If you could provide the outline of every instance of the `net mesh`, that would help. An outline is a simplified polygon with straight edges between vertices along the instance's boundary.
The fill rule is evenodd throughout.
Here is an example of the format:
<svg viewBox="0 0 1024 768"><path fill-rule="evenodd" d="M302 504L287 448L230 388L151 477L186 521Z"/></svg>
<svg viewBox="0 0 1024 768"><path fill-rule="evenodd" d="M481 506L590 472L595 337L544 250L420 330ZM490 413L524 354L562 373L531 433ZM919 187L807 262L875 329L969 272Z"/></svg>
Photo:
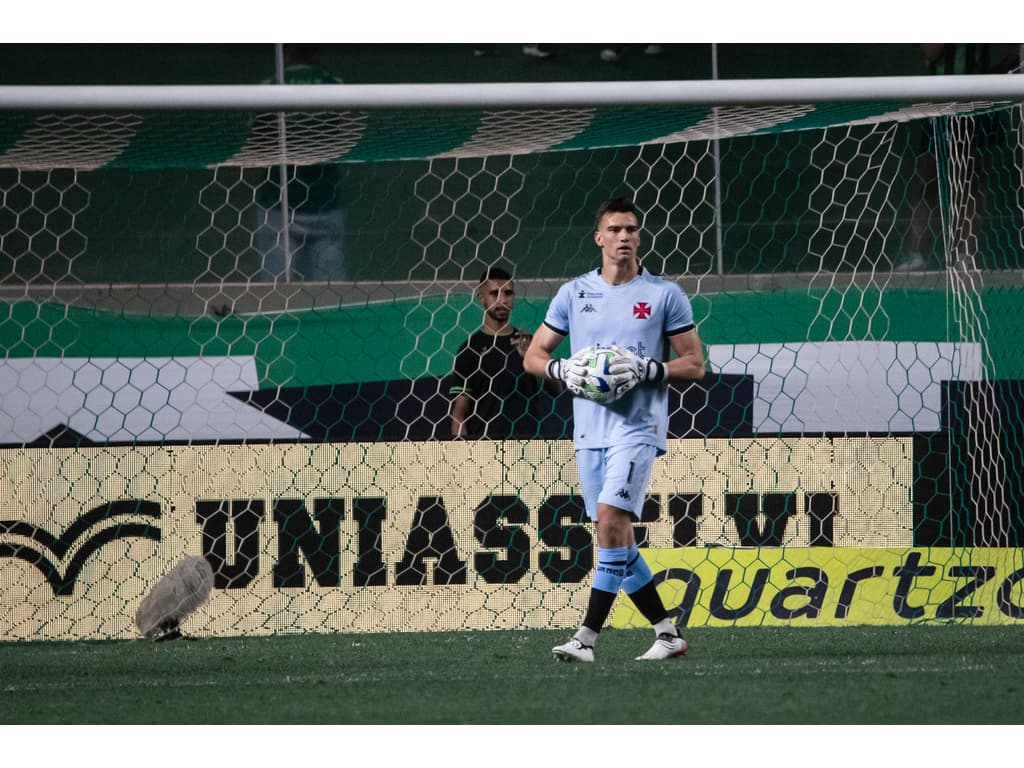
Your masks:
<svg viewBox="0 0 1024 768"><path fill-rule="evenodd" d="M134 610L153 584L186 554L201 554L214 567L214 594L187 622L192 634L574 627L582 620L594 557L594 531L583 510L571 444L571 402L540 392L529 419L503 440L449 441L449 377L457 348L482 322L473 291L486 267L505 266L517 280L516 326L532 332L559 284L594 267L593 210L605 196L630 194L644 212L644 265L679 282L691 297L710 365L705 381L671 391L669 454L659 459L636 534L674 618L684 625L1016 621L1024 611L1021 422L1022 135L1020 106L1008 103L914 104L860 102L754 108L656 107L530 110L382 110L365 112L64 114L0 112L0 465L0 636L7 640L135 637ZM612 625L644 626L629 601L619 600Z"/></svg>

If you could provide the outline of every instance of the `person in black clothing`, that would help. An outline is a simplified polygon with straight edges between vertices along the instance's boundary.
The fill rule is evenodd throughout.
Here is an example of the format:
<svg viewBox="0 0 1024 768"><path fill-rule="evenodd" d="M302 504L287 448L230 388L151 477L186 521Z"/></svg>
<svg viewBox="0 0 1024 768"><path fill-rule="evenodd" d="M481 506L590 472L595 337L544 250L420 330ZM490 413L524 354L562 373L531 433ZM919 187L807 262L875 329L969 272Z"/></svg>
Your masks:
<svg viewBox="0 0 1024 768"><path fill-rule="evenodd" d="M511 315L515 301L515 286L511 275L503 269L491 267L481 275L476 295L484 313L483 325L460 346L457 352L449 386L451 435L455 439L501 439L517 436L534 438L538 433L542 411L539 396L545 385L538 378L523 371L523 356L533 336L511 324Z"/></svg>

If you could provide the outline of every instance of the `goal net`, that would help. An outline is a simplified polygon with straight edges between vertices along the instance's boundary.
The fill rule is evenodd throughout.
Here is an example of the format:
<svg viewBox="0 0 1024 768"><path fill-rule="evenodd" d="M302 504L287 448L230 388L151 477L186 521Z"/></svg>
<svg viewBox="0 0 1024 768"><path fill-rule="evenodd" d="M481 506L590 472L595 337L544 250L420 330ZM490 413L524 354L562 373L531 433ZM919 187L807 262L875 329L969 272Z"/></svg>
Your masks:
<svg viewBox="0 0 1024 768"><path fill-rule="evenodd" d="M560 283L597 266L592 216L602 198L628 194L643 211L643 265L680 283L691 298L709 363L705 381L671 390L669 452L658 460L636 534L674 618L684 626L867 624L961 621L1008 624L1024 618L1023 348L1024 172L1020 97L982 101L872 98L739 107L729 103L276 109L0 109L0 576L0 640L136 637L134 611L155 582L186 556L201 555L213 566L214 592L185 625L191 635L576 627L585 609L596 538L584 512L573 459L569 396L538 393L505 437L453 442L448 415L454 353L483 320L474 290L484 269L505 267L516 279L515 326L532 333ZM644 626L628 601L618 601L611 626Z"/></svg>

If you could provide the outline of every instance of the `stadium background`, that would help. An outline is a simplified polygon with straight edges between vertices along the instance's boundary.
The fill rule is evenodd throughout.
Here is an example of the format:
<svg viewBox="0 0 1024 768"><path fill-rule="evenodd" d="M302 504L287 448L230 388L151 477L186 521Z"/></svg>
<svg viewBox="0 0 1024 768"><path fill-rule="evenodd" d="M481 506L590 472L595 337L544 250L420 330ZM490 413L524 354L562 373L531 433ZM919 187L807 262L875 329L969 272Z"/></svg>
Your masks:
<svg viewBox="0 0 1024 768"><path fill-rule="evenodd" d="M1 169L9 207L0 212L0 231L8 232L0 262L1 285L16 296L25 287L97 285L68 306L55 302L11 301L0 334L9 360L254 356L260 380L250 387L250 402L293 416L313 402L315 415L303 428L326 423L326 410L318 400L326 386L332 403L349 403L355 390L375 399L382 384L427 382L432 391L427 429L443 425L444 400L437 381L449 370L454 349L478 321L465 264L499 259L514 264L517 278L556 281L591 267L590 216L595 200L638 173L634 153L609 150L533 154L504 183L526 180L517 195L485 197L482 220L501 224L506 203L517 229L508 251L471 248L484 231L463 231L457 217L441 222L436 242L457 244L436 263L426 258L416 230L424 216L419 187L431 174L426 161L342 163L339 185L351 230L351 278L369 284L464 280L466 292L367 302L365 292L331 294L315 313L247 314L192 313L169 291L152 305L142 290L102 291L104 284L194 287L251 278L259 261L248 231L213 228L206 202L212 171L146 164L78 172L89 204L56 192L69 178L65 171ZM847 284L829 316L820 314L830 292L810 290L798 273L828 275L842 266L838 252L819 262L808 190L791 173L808 151L799 132L734 138L723 158L726 276L773 278L768 290L722 291L694 295L703 337L715 345L845 341L944 343L950 340L947 287L904 275L884 285ZM503 46L495 57L475 58L471 46L324 46L320 61L349 83L708 78L710 74L709 46L668 46L662 57L646 57L636 48L615 66L599 62L596 46L567 46L548 62L525 58L515 46ZM120 46L5 46L0 49L0 79L5 83L255 83L273 71L272 46ZM899 544L928 547L1019 544L1024 533L1021 517L997 521L992 539L972 519L970 462L947 457L972 450L969 417L959 385L944 380L942 422L933 433L914 433L914 539ZM719 73L722 78L924 74L916 45L802 45L720 46ZM993 322L987 350L999 379L1000 452L1019 468L1020 358L1019 277L1012 273L988 280L978 293ZM1004 272L1020 268L1019 227L1012 194L989 206L979 266ZM246 114L188 117L196 141L183 149L197 166L210 143L249 129ZM105 455L96 442L72 431L39 435L32 447L80 448L83 456ZM366 419L377 440L402 439L382 431L409 389L380 398ZM909 215L908 162L884 189L873 190L896 205L902 226ZM161 570L144 541L128 559L134 589ZM547 299L527 286L516 320L527 328L539 323ZM75 212L71 252L42 255L67 211ZM920 146L921 125L897 128L900 157L912 158ZM707 276L716 270L706 250L682 268L669 262L670 271ZM322 440L373 440L342 419ZM750 436L749 415L736 421L712 424L729 438ZM109 582L113 553L99 557L84 581ZM124 599L95 598L113 613L116 634L125 632ZM288 627L273 609L253 616L254 630ZM680 208L701 211L706 189L683 188ZM838 156L828 183L838 187L858 158ZM20 134L16 121L0 127L0 151L10 146ZM667 165L686 154L684 145L663 148ZM995 189L1013 190L1011 161ZM58 472L82 459L57 451ZM36 480L35 453L19 469ZM1013 500L1020 477L1002 478ZM259 485L244 490L254 498L274 493ZM201 477L206 459L195 459L190 474ZM404 427L420 426L416 417L398 413ZM40 530L56 530L60 514L40 525ZM844 318L845 306L874 308ZM50 174L55 183L18 183ZM32 243L21 242L36 225L41 231ZM95 630L89 617L81 617L82 633ZM9 210L22 210L20 221L5 220ZM445 161L432 161L439 176L446 175ZM372 368L352 364L372 354ZM850 320L836 331L831 316ZM230 481L222 498L237 498ZM291 606L270 584L268 594ZM26 569L22 589L37 576ZM840 140L838 153L856 151ZM787 195L773 193L793 181ZM902 465L899 484L911 475ZM689 242L677 248L689 258ZM894 263L900 253L881 254Z"/></svg>
<svg viewBox="0 0 1024 768"><path fill-rule="evenodd" d="M85 282L180 283L254 274L259 257L242 232L228 233L237 239L212 253L200 237L210 223L210 212L197 205L210 178L207 170L156 168L144 173L145 157L135 169L117 168L89 175L89 205L76 216L75 227L89 246L71 269L74 280ZM703 79L711 77L711 48L707 45L666 45L661 56L645 56L640 45L629 48L619 63L602 63L596 45L563 45L550 61L523 56L516 45L502 45L495 56L473 57L473 45L323 45L317 60L348 83L497 82ZM7 45L0 47L0 84L243 84L260 82L274 73L273 45L229 45ZM588 269L592 255L585 242L595 195L629 177L628 160L612 148L587 159L592 185L578 179L579 165L563 151L531 156L525 191L512 199L510 212L521 221L521 233L507 257L521 277L564 277ZM723 210L739 212L726 228L726 273L812 271L819 266L808 259L806 222L799 221L808 204L799 185L785 199L763 186L786 174L788 149L800 151L798 134L739 139L736 150L722 156L722 177L736 181L724 191ZM421 248L410 239L423 208L409 204L427 167L425 162L339 164L340 199L348 220L351 279L381 281L435 278L434 269L423 269ZM819 77L926 74L917 44L725 44L718 47L719 78ZM68 271L67 263L23 258L14 263L10 244L0 256L0 272L10 280L56 278ZM215 130L226 132L225 120L243 136L248 128L246 114L219 116ZM197 147L219 140L199 121L193 120ZM460 279L457 257L441 267L436 279ZM0 151L17 137L16 125L0 125ZM907 131L906 152L916 151L919 135ZM710 263L693 263L687 270L693 274L707 273ZM907 197L898 190L908 179L895 179L894 197ZM10 178L11 170L0 168L0 182ZM148 222L146 227L126 226L128 220ZM992 206L991 217L1000 216L999 206ZM750 189L750 178L764 188Z"/></svg>

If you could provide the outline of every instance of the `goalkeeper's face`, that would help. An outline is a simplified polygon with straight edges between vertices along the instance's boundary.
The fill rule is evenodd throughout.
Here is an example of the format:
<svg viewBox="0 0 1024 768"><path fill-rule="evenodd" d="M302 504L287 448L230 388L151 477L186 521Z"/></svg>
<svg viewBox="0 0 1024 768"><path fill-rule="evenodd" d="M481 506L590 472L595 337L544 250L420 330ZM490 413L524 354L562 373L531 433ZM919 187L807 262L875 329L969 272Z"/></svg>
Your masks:
<svg viewBox="0 0 1024 768"><path fill-rule="evenodd" d="M611 265L621 265L637 259L640 242L640 229L636 215L632 213L609 212L602 217L599 228L595 233L595 241L602 251L603 263Z"/></svg>

